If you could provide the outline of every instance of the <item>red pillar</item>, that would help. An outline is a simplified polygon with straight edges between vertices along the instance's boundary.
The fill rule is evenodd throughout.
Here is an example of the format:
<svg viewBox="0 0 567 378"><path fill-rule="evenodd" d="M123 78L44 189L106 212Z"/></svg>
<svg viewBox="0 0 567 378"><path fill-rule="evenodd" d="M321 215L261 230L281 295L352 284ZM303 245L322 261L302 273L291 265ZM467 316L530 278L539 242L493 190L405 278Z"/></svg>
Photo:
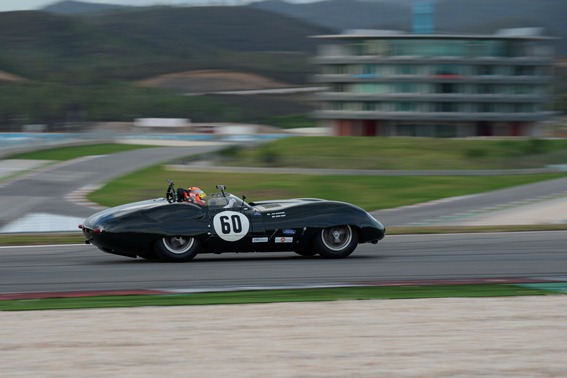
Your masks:
<svg viewBox="0 0 567 378"><path fill-rule="evenodd" d="M520 122L512 122L510 125L510 135L513 136L521 136L523 135L522 130L522 123Z"/></svg>
<svg viewBox="0 0 567 378"><path fill-rule="evenodd" d="M377 134L377 121L375 120L365 120L363 124L363 136L376 136Z"/></svg>

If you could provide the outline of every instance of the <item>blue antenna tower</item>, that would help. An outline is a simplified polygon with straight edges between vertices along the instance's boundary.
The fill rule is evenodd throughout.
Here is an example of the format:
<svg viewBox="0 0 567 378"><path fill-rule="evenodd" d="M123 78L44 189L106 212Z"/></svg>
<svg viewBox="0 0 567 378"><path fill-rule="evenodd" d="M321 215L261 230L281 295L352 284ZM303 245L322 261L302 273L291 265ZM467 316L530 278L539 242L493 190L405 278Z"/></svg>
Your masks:
<svg viewBox="0 0 567 378"><path fill-rule="evenodd" d="M413 5L412 9L413 15L413 25L412 29L414 34L434 34L434 1L416 1Z"/></svg>

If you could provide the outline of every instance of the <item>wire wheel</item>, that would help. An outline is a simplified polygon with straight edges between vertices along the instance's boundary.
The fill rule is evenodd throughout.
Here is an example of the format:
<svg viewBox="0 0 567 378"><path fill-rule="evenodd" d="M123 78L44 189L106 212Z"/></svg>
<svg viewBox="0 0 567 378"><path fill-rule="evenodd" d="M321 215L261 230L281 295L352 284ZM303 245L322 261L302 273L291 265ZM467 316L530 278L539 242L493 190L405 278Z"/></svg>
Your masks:
<svg viewBox="0 0 567 378"><path fill-rule="evenodd" d="M335 251L340 251L344 249L351 242L353 233L350 226L339 226L325 229L322 232L322 241L325 246L329 249Z"/></svg>
<svg viewBox="0 0 567 378"><path fill-rule="evenodd" d="M177 236L173 237L163 238L162 242L165 248L170 252L174 254L183 254L191 249L195 242L195 238L185 238L181 236Z"/></svg>
<svg viewBox="0 0 567 378"><path fill-rule="evenodd" d="M316 249L323 258L342 258L346 257L352 253L358 244L358 233L353 230L351 226L347 225L341 225L327 228L322 230L319 235L315 238L315 242L314 244Z"/></svg>
<svg viewBox="0 0 567 378"><path fill-rule="evenodd" d="M155 243L155 251L160 258L164 261L179 262L189 261L198 254L201 249L201 243L199 240L192 237L178 236L167 236L160 239Z"/></svg>

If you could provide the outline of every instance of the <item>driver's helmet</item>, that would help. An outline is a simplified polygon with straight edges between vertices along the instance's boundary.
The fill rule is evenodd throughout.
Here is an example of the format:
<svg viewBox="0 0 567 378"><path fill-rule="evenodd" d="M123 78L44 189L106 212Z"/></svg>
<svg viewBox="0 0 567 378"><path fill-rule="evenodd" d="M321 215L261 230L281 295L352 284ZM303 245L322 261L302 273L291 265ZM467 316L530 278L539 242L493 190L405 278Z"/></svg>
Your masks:
<svg viewBox="0 0 567 378"><path fill-rule="evenodd" d="M189 187L186 192L188 197L188 200L195 203L203 206L206 205L206 201L202 199L207 195L204 191L197 187Z"/></svg>

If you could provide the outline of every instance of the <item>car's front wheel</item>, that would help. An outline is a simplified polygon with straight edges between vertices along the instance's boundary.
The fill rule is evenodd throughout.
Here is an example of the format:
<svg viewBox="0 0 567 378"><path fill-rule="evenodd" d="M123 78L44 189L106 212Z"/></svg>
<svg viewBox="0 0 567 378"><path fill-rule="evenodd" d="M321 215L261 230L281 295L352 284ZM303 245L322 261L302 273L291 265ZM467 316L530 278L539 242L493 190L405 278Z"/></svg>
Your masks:
<svg viewBox="0 0 567 378"><path fill-rule="evenodd" d="M350 225L344 225L340 226L336 226L323 229L315 238L314 243L315 248L321 257L332 259L344 258L350 255L354 251L358 244L358 234Z"/></svg>
<svg viewBox="0 0 567 378"><path fill-rule="evenodd" d="M201 249L201 243L199 240L192 237L178 236L169 236L158 240L155 244L155 248L156 252L163 261L180 262L189 261L197 255Z"/></svg>

